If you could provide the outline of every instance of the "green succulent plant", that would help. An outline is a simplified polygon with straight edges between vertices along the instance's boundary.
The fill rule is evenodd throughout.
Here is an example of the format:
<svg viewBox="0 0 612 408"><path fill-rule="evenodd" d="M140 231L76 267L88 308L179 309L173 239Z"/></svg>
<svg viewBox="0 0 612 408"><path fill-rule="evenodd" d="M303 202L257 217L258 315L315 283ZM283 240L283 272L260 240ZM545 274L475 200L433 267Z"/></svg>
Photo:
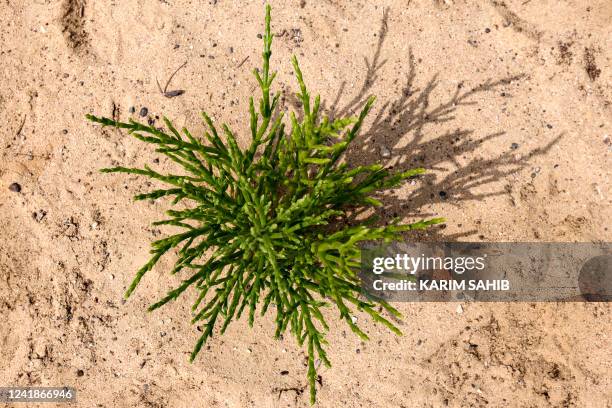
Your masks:
<svg viewBox="0 0 612 408"><path fill-rule="evenodd" d="M146 166L142 169L121 167L105 168L100 171L137 174L166 183L169 187L134 196L137 201L172 197L173 209L166 211L168 218L152 224L176 226L181 231L152 243L150 260L139 270L125 294L128 298L147 272L168 252L176 252L177 258L171 273L184 275L183 282L148 309L154 310L177 298L189 289L196 293L192 322L202 326L202 332L191 354L192 362L213 332L223 334L230 323L246 313L251 326L258 311L262 316L274 309L277 338L289 330L307 351L311 404L315 401L317 373L316 358L330 367L325 348L325 335L330 326L322 308L334 305L340 317L362 340L369 338L353 319L353 309L361 310L399 335L401 331L382 314L382 310L400 318L400 313L385 301L368 297L361 289L357 273L360 265L360 242L376 240L395 240L405 231L421 229L443 221L438 218L408 224L392 223L376 228L373 216L352 226L342 221L352 211L382 204L373 194L398 186L405 180L423 173L421 168L393 173L378 164L352 168L341 160L350 143L354 141L374 101L373 97L368 99L358 117L329 118L320 114L320 96L311 99L295 56L292 61L300 92L298 96L302 106L301 118L291 113L287 132L282 112L278 112L280 93L271 94L270 89L276 74L269 69L273 35L270 30L270 5L266 9L262 70L252 71L262 91L257 110L252 96L249 103L251 137L249 147L241 148L232 130L225 123L219 129L205 112L201 115L208 128L201 137L194 136L184 127L180 132L164 117L165 131L130 119L128 123L87 114L87 119L100 124L124 129L137 139L157 146L156 150L178 164L185 174L162 174Z"/></svg>

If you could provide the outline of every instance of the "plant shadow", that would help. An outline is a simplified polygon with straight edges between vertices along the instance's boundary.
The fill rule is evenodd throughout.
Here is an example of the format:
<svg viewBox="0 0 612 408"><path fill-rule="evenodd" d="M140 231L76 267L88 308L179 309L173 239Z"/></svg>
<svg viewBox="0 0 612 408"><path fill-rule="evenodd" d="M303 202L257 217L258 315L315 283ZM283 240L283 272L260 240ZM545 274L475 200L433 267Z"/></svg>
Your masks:
<svg viewBox="0 0 612 408"><path fill-rule="evenodd" d="M416 61L410 50L407 75L400 94L396 99L384 101L370 126L361 130L361 134L346 153L346 161L353 166L369 164L378 162L397 171L402 171L417 167L425 168L427 173L421 176L408 196L401 197L390 191L379 198L384 205L376 210L382 222L389 223L393 218L420 219L437 215L426 211L426 206L442 201L458 207L461 202L474 201L484 202L488 198L508 194L507 188L492 189L508 177L529 167L533 158L547 154L563 135L558 136L545 145L519 155L509 146L496 156L485 158L476 157L463 164L464 158L478 156L480 146L505 134L505 132L494 132L479 137L474 129L458 128L433 137L426 132L426 126L453 122L458 109L477 104L474 97L480 94L492 92L515 81L525 78L524 74L489 81L469 89L461 82L452 96L445 101L433 102L432 94L440 84L436 73L421 89L416 86ZM359 91L347 103L339 105L347 83L343 82L337 95L328 109L331 118L358 114L381 70L387 61L380 58L388 29L387 24L389 13L387 8L383 13L377 44L371 59L365 58L366 73ZM445 224L425 231L415 232L419 239L452 241L477 234L476 229L451 235L444 234ZM363 214L355 213L346 221L351 222ZM417 238L411 232L410 237Z"/></svg>

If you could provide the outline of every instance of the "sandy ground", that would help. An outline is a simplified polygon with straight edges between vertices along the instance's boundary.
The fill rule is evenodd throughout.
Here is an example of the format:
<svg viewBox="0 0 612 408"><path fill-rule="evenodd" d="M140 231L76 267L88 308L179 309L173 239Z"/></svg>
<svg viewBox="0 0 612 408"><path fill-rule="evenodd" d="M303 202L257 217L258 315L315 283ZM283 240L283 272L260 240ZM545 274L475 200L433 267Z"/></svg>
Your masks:
<svg viewBox="0 0 612 408"><path fill-rule="evenodd" d="M98 174L98 167L149 163L167 171L172 165L126 134L85 123L84 114L93 112L127 120L130 107L147 107L152 121L163 113L195 132L203 129L198 117L201 108L246 135L247 98L257 86L249 71L260 61L263 2L160 0L112 1L74 0L1 0L0 5L0 241L0 385L69 385L78 388L78 407L307 407L305 356L292 339L273 340L273 321L260 318L251 331L245 321L235 322L223 337L213 339L193 365L187 357L199 333L188 324L190 297L148 315L144 309L178 281L166 275L171 259L161 262L127 303L121 297L137 268L147 259L148 242L165 231L149 227L168 203L132 203L131 195L148 190L147 181L134 177ZM279 72L276 88L290 93L297 90L288 57L298 54L306 80L331 112L354 112L369 93L379 96L368 125L347 159L352 162L379 162L402 168L425 165L431 172L417 184L401 189L388 211L407 218L440 215L450 220L446 226L415 238L432 240L495 241L610 241L612 145L612 3L608 0L525 1L397 0L380 1L273 1L274 66ZM612 326L609 304L462 304L402 304L404 337L398 337L359 318L372 340L365 345L339 324L329 334L332 369L322 369L318 405L358 407L608 407L612 406ZM186 61L169 88L186 90L183 95L168 100L156 87ZM20 183L21 193L9 191L10 183ZM282 107L291 107L295 99L287 96Z"/></svg>

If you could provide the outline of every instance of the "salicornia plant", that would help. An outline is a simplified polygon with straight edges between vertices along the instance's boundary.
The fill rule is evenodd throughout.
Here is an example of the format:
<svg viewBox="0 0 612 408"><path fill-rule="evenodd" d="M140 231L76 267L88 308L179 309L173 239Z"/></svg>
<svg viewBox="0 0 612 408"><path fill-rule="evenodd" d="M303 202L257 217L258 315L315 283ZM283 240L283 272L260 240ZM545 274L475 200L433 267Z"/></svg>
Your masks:
<svg viewBox="0 0 612 408"><path fill-rule="evenodd" d="M371 219L348 227L344 221L349 212L369 206L378 206L382 203L372 196L376 192L398 186L404 180L422 173L421 168L393 174L378 164L351 168L341 161L343 154L357 135L375 99L369 98L358 117L328 118L320 114L320 97L311 98L295 57L291 60L300 89L298 96L302 105L301 119L291 113L288 133L282 112L277 111L280 93L271 94L270 89L275 76L269 69L271 52L270 9L267 5L266 12L262 70L253 70L262 93L257 107L250 97L249 110L251 139L247 148L241 148L232 130L225 123L219 129L205 112L201 115L208 128L201 138L194 136L184 127L180 132L165 118L166 131L130 120L126 123L103 117L87 116L93 122L125 129L137 139L155 145L159 151L184 169L184 174L162 174L146 166L142 169L120 167L108 168L100 171L137 174L164 182L170 187L135 196L136 200L173 197L172 205L183 203L182 207L166 211L169 218L153 224L180 227L180 232L152 243L151 258L138 272L124 295L130 296L142 278L164 254L172 250L179 256L171 272L185 274L183 282L148 309L153 310L177 298L189 288L196 292L193 322L203 326L203 331L191 354L191 361L217 329L222 334L231 322L246 312L252 326L257 310L263 315L271 309L276 311L276 338L289 330L307 350L311 403L315 401L316 359L330 366L324 347L328 323L322 309L330 304L335 305L342 319L362 340L368 337L355 323L352 309L361 310L396 333L401 334L398 328L379 313L378 305L394 316L400 315L393 307L383 301L369 298L361 291L357 270L360 264L360 243L369 240L394 240L403 231L421 229L441 221L434 219L403 225L396 222L375 228Z"/></svg>

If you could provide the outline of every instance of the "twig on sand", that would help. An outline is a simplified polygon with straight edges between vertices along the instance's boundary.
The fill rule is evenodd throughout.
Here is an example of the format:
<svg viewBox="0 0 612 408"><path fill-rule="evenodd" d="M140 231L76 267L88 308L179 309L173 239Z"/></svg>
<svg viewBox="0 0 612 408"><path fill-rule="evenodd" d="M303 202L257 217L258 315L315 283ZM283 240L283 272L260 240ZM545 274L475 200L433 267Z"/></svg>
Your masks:
<svg viewBox="0 0 612 408"><path fill-rule="evenodd" d="M172 98L183 94L186 92L183 90L174 90L168 91L167 89L172 80L178 71L187 65L187 61L186 61L173 72L167 81L163 89L163 91L161 87L158 80L156 78L156 82L159 90L162 95L168 98Z"/></svg>
<svg viewBox="0 0 612 408"><path fill-rule="evenodd" d="M236 68L240 68L249 58L249 56L248 56L244 58Z"/></svg>

